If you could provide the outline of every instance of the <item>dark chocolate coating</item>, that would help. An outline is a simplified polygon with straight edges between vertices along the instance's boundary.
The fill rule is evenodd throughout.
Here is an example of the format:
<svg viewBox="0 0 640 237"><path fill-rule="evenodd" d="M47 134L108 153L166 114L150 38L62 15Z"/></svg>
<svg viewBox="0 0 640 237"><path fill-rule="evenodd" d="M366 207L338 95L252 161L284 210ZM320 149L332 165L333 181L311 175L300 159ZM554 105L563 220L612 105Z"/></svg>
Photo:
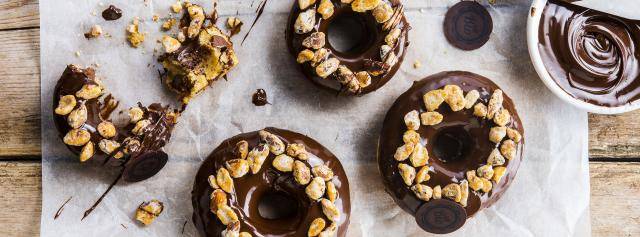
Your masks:
<svg viewBox="0 0 640 237"><path fill-rule="evenodd" d="M382 30L382 24L377 23L374 17L370 11L363 13L353 12L350 4L344 4L337 0L332 0L335 8L334 13L330 18L324 19L317 17L315 28L318 32L322 32L329 36L327 32L332 21L344 14L355 14L360 23L368 29L376 29L367 31L371 33L369 40L369 47L357 54L340 52L331 46L327 37L325 48L329 51L330 57L334 57L339 60L341 65L345 65L354 72L365 71L365 60L371 60L380 61L380 47L385 44L385 37L388 32ZM393 50L397 58L397 62L385 73L379 76L375 76L371 75L371 84L361 90L360 94L365 94L376 90L386 84L396 73L403 61L406 50L409 44L408 37L408 32L410 27L403 13L398 26L403 32L398 40L397 46ZM302 12L299 7L298 1L292 1L294 3L290 13L286 30L286 39L290 53L294 56L294 60L301 51L305 49L301 42L310 35L314 31L304 34L297 34L293 31L295 22L298 15ZM303 64L299 64L304 75L315 84L323 88L348 94L349 92L343 89L342 85L338 81L331 77L324 79L315 74L315 69L307 63ZM401 5L400 0L386 0L394 7Z"/></svg>
<svg viewBox="0 0 640 237"><path fill-rule="evenodd" d="M453 232L463 226L466 221L467 217L465 209L459 204L447 199L434 199L420 206L415 215L417 224L423 229L431 233L440 234L445 234Z"/></svg>
<svg viewBox="0 0 640 237"><path fill-rule="evenodd" d="M465 179L465 171L470 170L475 170L482 165L486 164L487 158L496 145L489 140L489 132L491 127L495 126L492 121L481 119L473 115L473 108L454 112L444 102L437 111L444 116L442 123L431 126L420 126L419 133L430 157L429 164L435 171L429 173L431 177L425 184L431 187L438 185L442 187L454 182ZM402 137L407 128L404 122L404 115L413 110L426 113L423 101L423 95L429 91L442 88L450 84L460 86L465 93L474 89L480 92L480 101L486 105L493 91L500 88L487 78L469 72L459 71L450 71L432 75L414 83L412 87L397 99L387 113L378 145L378 163L386 190L403 210L413 215L425 201L419 200L407 185L403 181L399 173L397 166L399 162L394 159L395 150L404 144ZM477 193L469 190L468 204L465 209L469 218L482 209L488 207L498 200L514 178L520 163L523 152L524 142L524 131L513 102L504 92L504 100L503 105L512 115L511 123L506 126L518 130L523 137L517 145L517 155L511 160L506 160L505 165L507 172L502 178L499 184L494 184L492 190L488 193ZM440 132L453 127L462 127L470 136L471 141L461 141L471 146L471 150L467 152L464 158L453 161L445 162L438 158L434 149L434 137ZM450 147L457 144L448 144Z"/></svg>
<svg viewBox="0 0 640 237"><path fill-rule="evenodd" d="M320 203L309 199L304 190L305 186L300 185L295 181L291 172L283 173L277 170L272 166L272 162L275 157L271 152L259 172L255 174L249 173L242 177L234 179L235 194L228 195L229 205L239 217L241 225L240 232L248 232L254 236L268 236L272 237L283 236L295 236L306 237L311 222L318 217L324 218L328 226L331 222L324 216ZM257 131L237 135L222 142L209 156L203 163L196 176L192 193L192 202L194 210L193 221L201 236L221 236L221 232L226 228L209 209L210 195L213 191L208 182L208 175L214 175L219 168L224 167L224 163L228 160L238 158L234 153L235 144L242 140L247 140L250 150L261 142ZM332 181L335 185L339 194L335 202L337 208L341 213L341 220L338 224L337 236L345 236L349 222L350 212L350 199L348 179L338 159L328 150L319 143L304 135L289 131L275 128L265 128L265 130L280 137L285 144L294 143L300 143L304 144L309 155L308 163L313 166L323 163L331 168L335 174ZM297 202L288 205L297 205L297 212L289 218L271 220L262 218L258 211L258 205L263 195L277 191L283 192Z"/></svg>
<svg viewBox="0 0 640 237"><path fill-rule="evenodd" d="M592 104L609 107L618 107L640 99L640 20L631 20L560 1L553 0L548 2L542 14L539 29L539 42L538 47L543 62L550 75L560 88L573 97Z"/></svg>
<svg viewBox="0 0 640 237"><path fill-rule="evenodd" d="M481 47L488 41L493 28L493 24L491 16L484 6L477 2L473 1L461 1L450 8L446 14L444 22L444 29L446 38L449 43L462 50L473 50Z"/></svg>

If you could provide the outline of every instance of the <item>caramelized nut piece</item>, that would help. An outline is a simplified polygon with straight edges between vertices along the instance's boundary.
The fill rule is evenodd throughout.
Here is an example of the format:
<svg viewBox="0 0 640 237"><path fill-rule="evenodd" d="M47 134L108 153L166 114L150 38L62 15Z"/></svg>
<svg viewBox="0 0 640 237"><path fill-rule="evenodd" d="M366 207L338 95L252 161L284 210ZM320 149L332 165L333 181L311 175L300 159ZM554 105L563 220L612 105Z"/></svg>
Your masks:
<svg viewBox="0 0 640 237"><path fill-rule="evenodd" d="M87 109L83 102L81 103L79 107L71 112L68 116L67 119L68 124L73 128L79 128L83 126L87 120Z"/></svg>
<svg viewBox="0 0 640 237"><path fill-rule="evenodd" d="M401 34L401 30L397 28L392 30L391 30L387 36L385 38L385 43L389 46L395 46L395 45Z"/></svg>
<svg viewBox="0 0 640 237"><path fill-rule="evenodd" d="M429 158L427 149L420 143L417 143L409 159L413 167L419 167L423 166L427 164Z"/></svg>
<svg viewBox="0 0 640 237"><path fill-rule="evenodd" d="M497 144L501 142L502 140L506 135L506 127L494 127L490 129L489 138L489 140Z"/></svg>
<svg viewBox="0 0 640 237"><path fill-rule="evenodd" d="M403 161L407 159L413 152L415 148L415 144L413 143L407 143L397 149L394 155L394 159L395 159L398 161Z"/></svg>
<svg viewBox="0 0 640 237"><path fill-rule="evenodd" d="M474 106L474 116L480 117L481 118L485 118L487 115L487 108L484 104L480 103L479 103Z"/></svg>
<svg viewBox="0 0 640 237"><path fill-rule="evenodd" d="M227 195L223 190L219 189L215 189L211 194L210 199L210 211L215 214L216 214L220 207L228 205L227 204Z"/></svg>
<svg viewBox="0 0 640 237"><path fill-rule="evenodd" d="M451 184L446 185L442 190L444 196L459 203L462 198L462 194L461 190L460 185L455 183L451 183Z"/></svg>
<svg viewBox="0 0 640 237"><path fill-rule="evenodd" d="M219 189L220 188L217 184L216 178L215 175L209 175L208 178L208 182L211 187L215 190L215 189Z"/></svg>
<svg viewBox="0 0 640 237"><path fill-rule="evenodd" d="M508 124L511 118L509 111L507 109L501 108L494 116L494 117L493 121L499 126L504 126Z"/></svg>
<svg viewBox="0 0 640 237"><path fill-rule="evenodd" d="M321 198L324 195L325 191L325 182L322 178L318 177L316 177L312 179L312 180L309 184L305 189L305 193L309 196L309 198L313 200L317 200Z"/></svg>
<svg viewBox="0 0 640 237"><path fill-rule="evenodd" d="M81 151L79 158L81 162L83 162L89 159L95 154L93 142L90 141L85 144Z"/></svg>
<svg viewBox="0 0 640 237"><path fill-rule="evenodd" d="M182 5L180 2L177 2L171 5L172 12L173 11L174 13L178 13L183 10Z"/></svg>
<svg viewBox="0 0 640 237"><path fill-rule="evenodd" d="M236 144L234 152L238 155L240 159L245 159L247 158L248 150L248 142L244 140L242 140L237 143Z"/></svg>
<svg viewBox="0 0 640 237"><path fill-rule="evenodd" d="M422 124L428 126L436 125L443 121L443 115L438 112L434 112L436 111L432 112L426 112L421 114L420 116Z"/></svg>
<svg viewBox="0 0 640 237"><path fill-rule="evenodd" d="M239 236L237 237L252 237L252 235L250 233L246 232L240 232Z"/></svg>
<svg viewBox="0 0 640 237"><path fill-rule="evenodd" d="M252 149L249 153L247 157L247 159L250 164L251 172L254 174L258 173L269 154L269 149L267 144L260 144Z"/></svg>
<svg viewBox="0 0 640 237"><path fill-rule="evenodd" d="M500 151L503 156L508 160L509 160L513 159L516 155L516 145L514 141L510 140L505 140L500 147Z"/></svg>
<svg viewBox="0 0 640 237"><path fill-rule="evenodd" d="M407 186L411 186L412 185L415 178L416 174L415 168L409 165L402 163L401 162L398 166L399 172L404 182Z"/></svg>
<svg viewBox="0 0 640 237"><path fill-rule="evenodd" d="M331 181L327 181L326 184L326 195L328 199L332 202L335 202L336 198L337 200L338 192L335 186Z"/></svg>
<svg viewBox="0 0 640 237"><path fill-rule="evenodd" d="M483 180L482 182L481 178L477 177L474 171L467 171L466 175L469 185L470 188L475 191L482 189L483 185Z"/></svg>
<svg viewBox="0 0 640 237"><path fill-rule="evenodd" d="M385 2L381 2L373 11L373 13L374 17L378 23L383 23L389 20L392 16L394 12L390 4L389 4Z"/></svg>
<svg viewBox="0 0 640 237"><path fill-rule="evenodd" d="M72 129L64 136L63 141L66 144L72 146L82 146L86 144L90 141L91 136L89 132L83 129Z"/></svg>
<svg viewBox="0 0 640 237"><path fill-rule="evenodd" d="M103 31L100 25L95 25L90 29L91 30L83 35L87 38L95 38L99 36L103 33Z"/></svg>
<svg viewBox="0 0 640 237"><path fill-rule="evenodd" d="M137 122L135 126L132 130L132 134L133 133L137 135L142 135L145 131L147 127L151 124L151 121L147 119L145 119Z"/></svg>
<svg viewBox="0 0 640 237"><path fill-rule="evenodd" d="M140 120L141 120L144 114L144 112L138 107L132 107L134 108L130 108L128 114L130 119L130 123L136 123Z"/></svg>
<svg viewBox="0 0 640 237"><path fill-rule="evenodd" d="M167 31L172 29L171 28L176 24L176 19L174 18L170 18L172 19L168 19L164 22L163 23L161 27L163 31Z"/></svg>
<svg viewBox="0 0 640 237"><path fill-rule="evenodd" d="M309 9L299 14L294 24L294 29L295 33L299 34L303 34L311 32L316 22L315 13L316 15L316 10L314 9Z"/></svg>
<svg viewBox="0 0 640 237"><path fill-rule="evenodd" d="M269 149L274 155L278 155L283 154L286 148L285 145L281 139L277 136L273 134L263 130L259 131L259 133L262 140L266 142L269 147Z"/></svg>
<svg viewBox="0 0 640 237"><path fill-rule="evenodd" d="M335 222L332 222L329 226L324 229L318 236L319 237L334 237L336 233L337 229L337 226Z"/></svg>
<svg viewBox="0 0 640 237"><path fill-rule="evenodd" d="M487 163L490 165L495 166L499 166L504 164L505 163L505 159L497 148L495 148L490 154L487 160Z"/></svg>
<svg viewBox="0 0 640 237"><path fill-rule="evenodd" d="M195 38L200 32L205 19L204 11L203 8L197 5L193 4L187 8L187 11L189 15L191 21L190 21L187 32L187 37L190 38Z"/></svg>
<svg viewBox="0 0 640 237"><path fill-rule="evenodd" d="M329 52L326 48L322 48L320 49L315 51L314 54L313 58L311 60L311 65L312 67L316 67L321 63L325 61L329 56Z"/></svg>
<svg viewBox="0 0 640 237"><path fill-rule="evenodd" d="M414 110L409 112L404 116L404 120L405 124L409 130L418 130L420 125L420 121L419 114L417 110Z"/></svg>
<svg viewBox="0 0 640 237"><path fill-rule="evenodd" d="M227 225L226 229L221 232L222 237L240 237L240 222L238 221L234 222L231 222L231 223Z"/></svg>
<svg viewBox="0 0 640 237"><path fill-rule="evenodd" d="M522 137L520 133L515 129L509 128L507 128L507 136L516 143L519 143L521 141Z"/></svg>
<svg viewBox="0 0 640 237"><path fill-rule="evenodd" d="M313 167L312 170L312 172L315 177L319 177L323 179L325 181L329 181L333 178L334 174L332 170L327 166L323 164L322 165L318 165Z"/></svg>
<svg viewBox="0 0 640 237"><path fill-rule="evenodd" d="M441 199L442 195L442 189L440 185L438 185L433 188L433 199Z"/></svg>
<svg viewBox="0 0 640 237"><path fill-rule="evenodd" d="M303 40L302 45L307 48L311 48L316 50L321 48L324 47L326 38L324 33L322 32L313 32L315 33L311 33L308 37Z"/></svg>
<svg viewBox="0 0 640 237"><path fill-rule="evenodd" d="M403 140L405 143L409 143L416 144L420 142L420 134L413 130L407 130L403 135Z"/></svg>
<svg viewBox="0 0 640 237"><path fill-rule="evenodd" d="M312 5L316 3L316 0L298 0L299 7L302 11L303 10Z"/></svg>
<svg viewBox="0 0 640 237"><path fill-rule="evenodd" d="M320 233L324 228L326 224L325 220L322 218L315 218L310 225L308 232L308 237L314 237L319 235Z"/></svg>
<svg viewBox="0 0 640 237"><path fill-rule="evenodd" d="M313 59L314 57L314 52L308 49L305 49L298 54L297 58L297 62L300 64L307 62Z"/></svg>
<svg viewBox="0 0 640 237"><path fill-rule="evenodd" d="M235 178L239 178L243 176L249 172L249 164L247 160L241 159L231 159L233 160L228 160L225 164L226 167L230 173L231 177Z"/></svg>
<svg viewBox="0 0 640 237"><path fill-rule="evenodd" d="M321 1L318 7L318 13L321 14L321 15L323 19L327 19L331 17L333 15L334 11L334 6L331 0L321 0Z"/></svg>
<svg viewBox="0 0 640 237"><path fill-rule="evenodd" d="M235 212L227 205L222 205L224 206L220 206L218 210L216 211L216 215L223 225L227 225L238 221L238 218Z"/></svg>
<svg viewBox="0 0 640 237"><path fill-rule="evenodd" d="M428 112L429 111L434 111L439 108L439 107L444 101L446 96L446 92L444 90L438 89L440 90L434 90L430 91L423 95L423 101Z"/></svg>
<svg viewBox="0 0 640 237"><path fill-rule="evenodd" d="M351 80L346 86L349 92L354 94L358 94L359 93L361 88L360 87L360 83L356 80Z"/></svg>
<svg viewBox="0 0 640 237"><path fill-rule="evenodd" d="M415 185L411 187L411 189L418 198L424 201L428 201L432 198L433 192L432 188L426 185L418 184Z"/></svg>
<svg viewBox="0 0 640 237"><path fill-rule="evenodd" d="M500 181L506 172L506 167L505 167L499 166L501 167L495 167L494 170L494 174L492 178L497 185L498 183L499 185Z"/></svg>
<svg viewBox="0 0 640 237"><path fill-rule="evenodd" d="M334 58L330 58L319 64L316 68L316 73L319 77L324 78L326 78L337 70L340 63L339 59Z"/></svg>
<svg viewBox="0 0 640 237"><path fill-rule="evenodd" d="M102 88L98 85L90 84L86 84L82 86L80 90L76 92L75 96L86 100L93 99L99 97L102 93Z"/></svg>
<svg viewBox="0 0 640 237"><path fill-rule="evenodd" d="M294 160L293 158L285 154L281 154L277 156L276 156L272 163L273 167L282 172L290 172L293 170Z"/></svg>
<svg viewBox="0 0 640 237"><path fill-rule="evenodd" d="M335 75L336 80L342 84L344 85L347 84L351 83L354 80L356 80L356 75L347 67L343 65L339 65Z"/></svg>
<svg viewBox="0 0 640 237"><path fill-rule="evenodd" d="M127 137L123 142L123 143L125 146L125 148L123 150L125 154L131 154L137 152L141 146L141 145L140 141L136 139L131 137Z"/></svg>
<svg viewBox="0 0 640 237"><path fill-rule="evenodd" d="M234 29L243 25L243 23L239 18L235 17L229 17L228 19L227 17L226 27L229 29Z"/></svg>
<svg viewBox="0 0 640 237"><path fill-rule="evenodd" d="M429 168L428 166L424 166L420 168L420 169L416 174L415 182L416 184L420 184L429 180L430 179L430 175L428 174L429 170Z"/></svg>
<svg viewBox="0 0 640 237"><path fill-rule="evenodd" d="M467 180L463 180L460 184L461 192L461 200L458 202L464 207L466 207L468 203L469 189L468 181Z"/></svg>
<svg viewBox="0 0 640 237"><path fill-rule="evenodd" d="M301 184L302 185L307 185L311 180L311 173L309 167L303 162L299 161L295 161L294 163L293 172L294 177L297 183Z"/></svg>
<svg viewBox="0 0 640 237"><path fill-rule="evenodd" d="M502 108L502 104L504 99L502 90L498 89L496 89L493 93L489 101L487 113L487 118L492 119L495 115Z"/></svg>
<svg viewBox="0 0 640 237"><path fill-rule="evenodd" d="M479 92L476 90L471 90L473 91L469 91L465 97L465 104L464 108L467 109L468 109L472 108L479 98L480 96Z"/></svg>
<svg viewBox="0 0 640 237"><path fill-rule="evenodd" d="M454 111L458 111L463 110L466 104L465 98L462 90L459 86L455 85L447 85L443 88L447 95L445 98L445 102L449 105L453 112Z"/></svg>
<svg viewBox="0 0 640 237"><path fill-rule="evenodd" d="M481 178L481 179L483 183L482 189L481 190L486 193L490 192L492 189L492 184L490 180L485 178Z"/></svg>
<svg viewBox="0 0 640 237"><path fill-rule="evenodd" d="M76 100L74 95L66 95L61 97L55 110L55 113L59 115L66 115L68 114L75 108L76 104Z"/></svg>
<svg viewBox="0 0 640 237"><path fill-rule="evenodd" d="M381 1L382 0L355 0L351 2L352 9L353 11L358 12L364 12L375 9L376 5L377 7Z"/></svg>
<svg viewBox="0 0 640 237"><path fill-rule="evenodd" d="M224 168L219 168L216 175L216 180L217 184L221 189L230 194L234 192L234 186L233 179L232 179L228 170Z"/></svg>
<svg viewBox="0 0 640 237"><path fill-rule="evenodd" d="M296 157L301 160L305 160L308 158L306 150L304 144L298 143L291 143L287 145L286 152L289 156L294 157Z"/></svg>
<svg viewBox="0 0 640 237"><path fill-rule="evenodd" d="M118 159L122 158L125 155L120 151L119 151L115 154L112 153L116 151L116 150L120 148L121 144L115 141L106 139L101 139L98 145L101 151L108 155L113 155L113 158Z"/></svg>
<svg viewBox="0 0 640 237"><path fill-rule="evenodd" d="M111 138L115 136L116 134L116 129L112 122L106 121L104 121L99 124L98 123L97 129L100 135L105 138Z"/></svg>
<svg viewBox="0 0 640 237"><path fill-rule="evenodd" d="M355 75L358 82L358 85L362 88L369 86L371 83L371 77L369 73L365 71L361 71L355 74Z"/></svg>
<svg viewBox="0 0 640 237"><path fill-rule="evenodd" d="M334 204L334 203L327 199L322 199L321 202L323 212L327 218L333 222L336 222L340 221L341 216L339 211Z"/></svg>
<svg viewBox="0 0 640 237"><path fill-rule="evenodd" d="M477 176L480 177L490 179L492 176L493 178L494 171L492 165L488 164L486 165L480 166L477 170Z"/></svg>
<svg viewBox="0 0 640 237"><path fill-rule="evenodd" d="M166 53L170 53L174 52L180 48L181 44L178 40L172 37L165 35L162 39L162 44L164 48Z"/></svg>
<svg viewBox="0 0 640 237"><path fill-rule="evenodd" d="M136 219L145 225L150 225L162 212L164 208L163 203L155 199L148 202L143 202L138 208L136 212Z"/></svg>

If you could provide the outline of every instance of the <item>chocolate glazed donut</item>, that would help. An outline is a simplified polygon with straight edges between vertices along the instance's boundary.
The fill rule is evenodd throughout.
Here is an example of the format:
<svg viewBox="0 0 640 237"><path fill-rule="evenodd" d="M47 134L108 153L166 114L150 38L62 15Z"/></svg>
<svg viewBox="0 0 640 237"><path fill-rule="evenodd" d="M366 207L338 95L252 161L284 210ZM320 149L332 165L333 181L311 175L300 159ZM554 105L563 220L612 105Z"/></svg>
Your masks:
<svg viewBox="0 0 640 237"><path fill-rule="evenodd" d="M54 123L61 139L74 154L78 155L81 162L92 162L119 167L123 167L123 180L130 182L137 182L153 176L163 168L167 161L167 154L161 150L170 139L173 128L179 115L177 111L162 106L156 103L146 107L139 105L128 112L131 117L130 123L122 125L113 124L110 117L119 104L111 95L104 96L104 88L100 81L95 78L95 71L91 68L83 69L75 65L68 65L57 83L53 93Z"/></svg>
<svg viewBox="0 0 640 237"><path fill-rule="evenodd" d="M295 0L291 11L286 30L286 38L290 53L296 57L305 76L320 87L340 92L344 94L365 94L376 90L388 82L400 67L409 44L407 33L411 29L405 18L403 5L397 0L354 1L350 3L343 3L339 0ZM356 35L360 34L358 39L349 39L353 45L345 46L333 45L331 42L334 37L346 37L342 35L338 36L332 34L332 27L342 27L344 31L350 31Z"/></svg>
<svg viewBox="0 0 640 237"><path fill-rule="evenodd" d="M223 141L209 156L203 163L196 176L192 192L192 202L194 210L193 221L201 236L224 236L232 232L241 236L305 236L315 236L325 231L321 236L345 236L349 222L350 210L349 184L345 173L338 159L328 150L320 144L308 137L291 131L273 128L266 128L263 130L241 134ZM326 192L315 193L312 199L310 190L316 190L310 186L322 183L323 187L326 180ZM333 214L327 215L327 206L334 206Z"/></svg>
<svg viewBox="0 0 640 237"><path fill-rule="evenodd" d="M389 110L385 118L378 148L378 162L386 190L403 210L415 216L420 226L427 231L434 233L448 233L456 230L464 224L464 220L496 202L507 188L515 176L521 160L524 144L522 124L511 99L502 93L498 86L488 79L479 75L468 72L454 71L435 74L414 83L412 87L398 98ZM439 207L452 213L451 225L446 228L429 223L431 216L426 216L425 211ZM410 146L414 147L412 152L405 149Z"/></svg>
<svg viewBox="0 0 640 237"><path fill-rule="evenodd" d="M636 101L640 98L640 21L626 19L605 13L560 1L553 0L548 2L542 14L539 29L539 43L538 47L543 63L552 78L565 92L578 99L596 105L611 107L621 106Z"/></svg>

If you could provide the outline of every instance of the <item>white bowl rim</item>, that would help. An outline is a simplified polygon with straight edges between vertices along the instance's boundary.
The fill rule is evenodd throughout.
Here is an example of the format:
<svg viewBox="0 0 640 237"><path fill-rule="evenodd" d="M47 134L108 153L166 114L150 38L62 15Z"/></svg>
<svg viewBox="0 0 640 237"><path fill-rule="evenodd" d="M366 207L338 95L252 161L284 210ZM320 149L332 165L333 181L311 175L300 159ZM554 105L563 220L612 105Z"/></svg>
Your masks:
<svg viewBox="0 0 640 237"><path fill-rule="evenodd" d="M623 113L638 109L640 108L640 99L631 102L626 104L614 107L601 106L589 103L578 99L572 96L563 90L551 77L543 63L538 48L539 39L538 36L539 24L543 10L548 0L533 0L528 16L527 23L527 41L529 54L535 70L544 84L558 97L562 100L578 108L592 113L605 114L616 114Z"/></svg>

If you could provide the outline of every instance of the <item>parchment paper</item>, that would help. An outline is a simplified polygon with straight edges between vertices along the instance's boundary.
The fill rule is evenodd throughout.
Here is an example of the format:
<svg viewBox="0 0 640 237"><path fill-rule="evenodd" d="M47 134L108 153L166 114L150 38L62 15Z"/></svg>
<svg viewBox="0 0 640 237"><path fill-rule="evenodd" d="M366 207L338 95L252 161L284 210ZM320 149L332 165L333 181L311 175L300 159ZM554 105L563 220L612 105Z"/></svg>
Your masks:
<svg viewBox="0 0 640 237"><path fill-rule="evenodd" d="M467 52L456 49L447 43L442 32L442 23L446 9L458 1L405 1L407 16L413 28L410 34L411 46L400 71L387 85L376 92L360 97L336 97L334 93L319 90L305 79L287 50L284 38L285 25L292 0L271 0L261 18L243 46L239 43L241 37L234 38L241 65L229 73L229 81L221 81L193 100L181 118L170 144L165 149L171 157L168 164L158 175L143 182L117 185L90 217L80 222L83 214L115 178L117 173L94 166L82 165L64 146L53 127L51 103L53 87L67 64L99 64L98 72L112 94L121 100L121 110L141 101L145 104L158 101L167 103L176 100L159 82L153 50L161 46L155 41L161 37L158 30L161 22L155 23L150 20L154 12L165 17L173 1L148 1L112 0L101 5L95 0L42 0L40 4L41 24L43 197L42 204L41 235L47 236L195 236L196 231L191 221L192 209L190 198L194 175L201 162L221 141L236 134L273 126L298 131L316 139L339 157L347 172L351 188L352 213L348 236L430 236L419 229L412 217L401 210L384 191L376 164L376 145L383 117L393 101L416 80L444 70L466 70L494 79L515 102L526 131L526 143L524 159L514 182L499 202L468 220L465 226L449 236L590 236L587 149L587 114L561 102L546 89L535 74L526 49L525 27L529 1L500 1L495 5L487 5L495 24L489 43L478 50ZM219 8L223 21L227 16L238 14L245 23L240 37L246 33L254 17L258 1L244 0L221 0ZM165 211L151 226L141 227L133 219L134 211L141 201L158 198L165 203ZM135 15L142 19L141 31L149 31L143 48L133 49L125 42L125 27ZM104 22L99 13L110 4L123 8L124 16L116 22ZM267 91L271 105L256 108L251 102L251 95L259 87ZM112 36L89 40L81 36L94 24L99 24ZM73 197L57 220L52 218L57 210L68 197ZM424 66L416 70L412 67L414 60L420 60ZM204 5L210 10L210 2L194 0Z"/></svg>

